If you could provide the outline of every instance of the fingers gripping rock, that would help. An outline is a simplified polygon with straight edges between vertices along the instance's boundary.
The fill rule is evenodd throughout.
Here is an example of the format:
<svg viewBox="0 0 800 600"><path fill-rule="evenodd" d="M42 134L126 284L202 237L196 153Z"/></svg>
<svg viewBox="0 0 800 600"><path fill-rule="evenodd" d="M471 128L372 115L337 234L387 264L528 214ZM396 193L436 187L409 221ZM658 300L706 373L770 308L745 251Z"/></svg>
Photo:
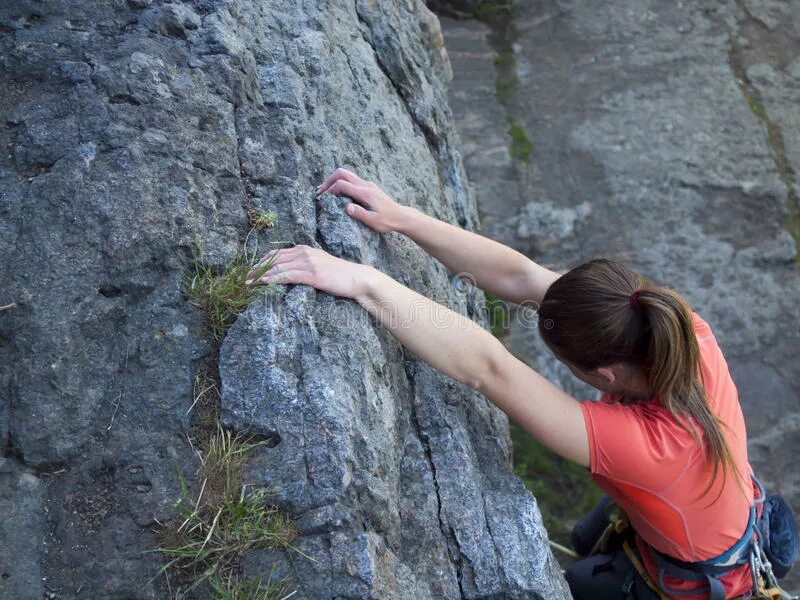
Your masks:
<svg viewBox="0 0 800 600"><path fill-rule="evenodd" d="M346 212L347 205L353 202L351 198L344 196L337 197L329 193L324 193L317 199L318 211L318 230L324 247L335 256L364 263L372 263L377 257L379 238L379 234L372 232L356 220L350 218Z"/></svg>

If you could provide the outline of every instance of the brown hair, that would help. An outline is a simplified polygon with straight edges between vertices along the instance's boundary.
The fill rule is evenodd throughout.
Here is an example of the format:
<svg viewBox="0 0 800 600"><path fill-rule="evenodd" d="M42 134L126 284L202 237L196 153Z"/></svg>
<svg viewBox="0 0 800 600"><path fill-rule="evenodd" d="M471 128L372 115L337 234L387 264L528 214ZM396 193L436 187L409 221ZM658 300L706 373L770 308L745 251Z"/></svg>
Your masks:
<svg viewBox="0 0 800 600"><path fill-rule="evenodd" d="M705 448L713 466L712 477L702 496L713 486L721 467L724 475L730 471L740 476L721 429L721 423L711 411L707 401L699 363L700 359L699 347L694 331L691 307L681 295L671 289L655 286L640 274L619 263L605 259L597 259L578 266L555 281L546 292L539 311L539 330L545 342L558 358L587 371L617 363L631 364L643 368L650 390L683 428L691 433L699 444L704 444L691 418L695 419L705 438Z"/></svg>

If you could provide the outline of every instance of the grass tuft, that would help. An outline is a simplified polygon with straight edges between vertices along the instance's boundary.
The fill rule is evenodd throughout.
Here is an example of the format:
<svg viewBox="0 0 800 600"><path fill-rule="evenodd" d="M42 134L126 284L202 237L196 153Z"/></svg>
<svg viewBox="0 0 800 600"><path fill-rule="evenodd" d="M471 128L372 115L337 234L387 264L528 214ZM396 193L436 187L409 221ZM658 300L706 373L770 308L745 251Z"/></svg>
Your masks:
<svg viewBox="0 0 800 600"><path fill-rule="evenodd" d="M273 210L253 209L248 215L250 226L260 231L274 227L277 222L277 215Z"/></svg>
<svg viewBox="0 0 800 600"><path fill-rule="evenodd" d="M200 484L199 491L193 494L182 475L178 473L183 496L175 503L180 523L162 530L162 545L156 550L168 560L157 575L172 570L192 582L188 588L178 592L185 594L204 582L230 592L221 598L249 598L242 595L245 584L236 581L235 572L242 554L253 548L287 548L296 536L296 530L290 519L269 502L270 492L264 488L249 488L241 483L241 474L248 452L266 443L218 428L217 433L210 438L201 452L201 465L198 472ZM253 598L273 598L262 595Z"/></svg>
<svg viewBox="0 0 800 600"><path fill-rule="evenodd" d="M212 592L212 600L287 600L294 596L294 592L289 593L285 582L272 583L270 579L265 585L262 581L244 580L239 580L231 578L225 580L213 578L208 581Z"/></svg>
<svg viewBox="0 0 800 600"><path fill-rule="evenodd" d="M274 286L269 285L249 286L245 283L247 274L257 262L257 255L249 256L241 252L220 272L203 261L202 249L196 249L194 259L186 278L186 289L191 302L204 314L208 328L213 338L217 341L221 340L238 315L244 310L254 297L274 293ZM260 269L256 279L260 278L272 265L271 260Z"/></svg>

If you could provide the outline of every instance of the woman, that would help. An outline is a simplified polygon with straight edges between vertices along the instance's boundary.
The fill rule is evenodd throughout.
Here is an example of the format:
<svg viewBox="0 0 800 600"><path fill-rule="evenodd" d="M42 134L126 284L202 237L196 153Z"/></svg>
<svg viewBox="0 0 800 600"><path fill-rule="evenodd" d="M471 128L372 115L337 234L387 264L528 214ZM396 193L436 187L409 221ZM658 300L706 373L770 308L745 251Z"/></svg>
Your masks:
<svg viewBox="0 0 800 600"><path fill-rule="evenodd" d="M595 481L625 510L636 534L640 557L653 581L659 581L654 551L691 563L718 556L736 543L745 532L754 498L747 456L744 420L727 366L709 327L675 291L654 286L637 273L608 260L591 261L560 276L507 247L395 203L378 186L340 168L316 189L318 195L325 192L352 197L346 213L377 232L397 231L408 236L455 273L469 272L479 287L503 300L540 305L539 330L548 347L578 378L604 392L602 402L578 402L509 353L495 337L465 317L453 313L449 326L440 327L443 308L371 267L341 260L317 249L301 246L269 253L258 266L274 261L270 270L255 283L307 284L327 293L356 300L409 349L427 363L482 393L540 442L558 454L589 468ZM578 562L565 573L576 599L623 598L622 584L634 582L636 597L654 597L641 578L632 579L629 558L620 554ZM727 599L751 590L751 571L746 563L719 577ZM663 584L691 599L709 598L708 583L664 575ZM411 327L392 317L387 306L404 315L413 305L417 317Z"/></svg>

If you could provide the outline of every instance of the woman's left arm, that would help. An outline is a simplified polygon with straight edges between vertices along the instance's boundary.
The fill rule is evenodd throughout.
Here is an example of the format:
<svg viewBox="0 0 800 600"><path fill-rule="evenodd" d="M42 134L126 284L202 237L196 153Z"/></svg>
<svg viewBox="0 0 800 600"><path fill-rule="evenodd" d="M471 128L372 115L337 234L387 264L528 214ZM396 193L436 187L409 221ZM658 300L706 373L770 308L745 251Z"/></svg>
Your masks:
<svg viewBox="0 0 800 600"><path fill-rule="evenodd" d="M562 456L585 466L589 465L588 437L581 409L577 401L509 353L499 340L470 320L415 292L373 268L333 257L323 251L302 245L268 254L260 265L273 261L271 269L258 282L265 283L305 284L334 295L355 299L404 345L426 363L483 394L540 442ZM252 277L259 270L258 266L251 273Z"/></svg>

